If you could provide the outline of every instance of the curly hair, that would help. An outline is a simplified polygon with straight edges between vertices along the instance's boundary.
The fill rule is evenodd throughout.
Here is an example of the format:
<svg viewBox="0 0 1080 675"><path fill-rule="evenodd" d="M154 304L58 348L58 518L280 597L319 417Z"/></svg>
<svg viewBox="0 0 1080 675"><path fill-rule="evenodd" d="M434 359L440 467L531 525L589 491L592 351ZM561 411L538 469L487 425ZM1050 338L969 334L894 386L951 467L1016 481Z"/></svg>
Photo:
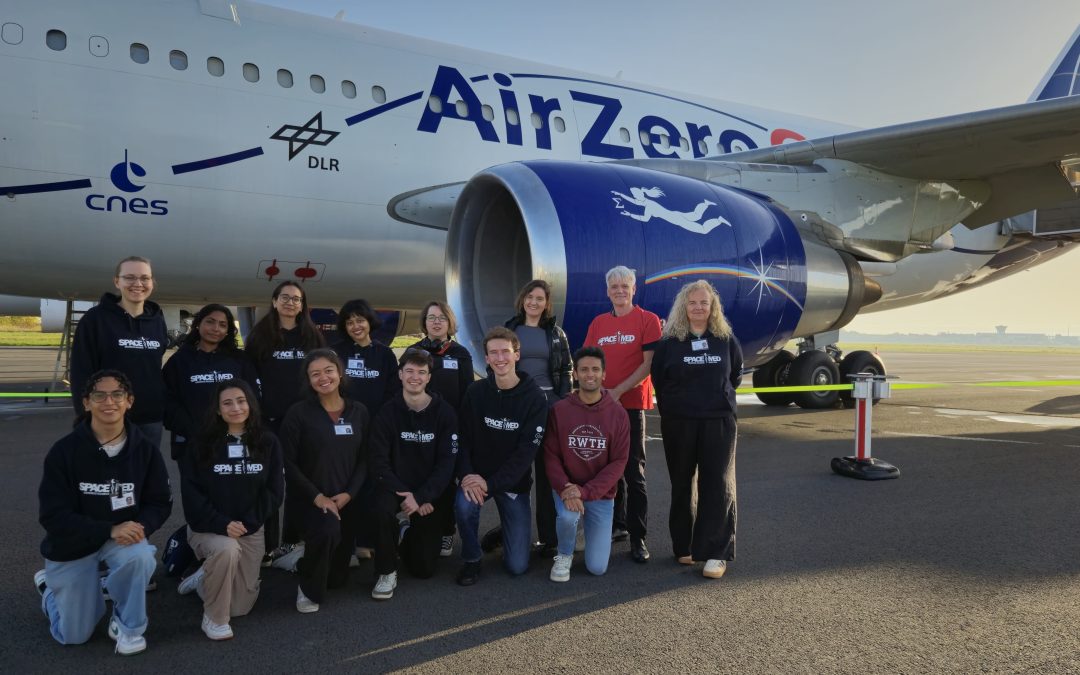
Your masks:
<svg viewBox="0 0 1080 675"><path fill-rule="evenodd" d="M215 312L222 312L225 316L228 327L226 337L221 341L219 348L226 352L239 351L237 336L238 332L233 314L229 308L221 304L212 303L204 306L194 315L190 331L184 338L182 344L192 347L197 348L201 338L198 331L199 326L206 317Z"/></svg>
<svg viewBox="0 0 1080 675"><path fill-rule="evenodd" d="M674 337L681 341L686 339L690 331L690 326L687 314L687 305L690 294L696 291L704 291L710 296L710 307L707 328L715 337L729 339L732 335L732 329L724 313L719 295L713 286L707 281L702 279L684 285L677 294L667 320L663 329L663 335Z"/></svg>

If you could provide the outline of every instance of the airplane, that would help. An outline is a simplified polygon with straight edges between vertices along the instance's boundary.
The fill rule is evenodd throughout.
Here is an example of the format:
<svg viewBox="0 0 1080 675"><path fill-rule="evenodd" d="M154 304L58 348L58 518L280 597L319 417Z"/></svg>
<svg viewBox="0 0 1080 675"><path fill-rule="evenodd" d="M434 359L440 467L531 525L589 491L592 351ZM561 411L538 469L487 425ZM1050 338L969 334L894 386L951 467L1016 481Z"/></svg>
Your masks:
<svg viewBox="0 0 1080 675"><path fill-rule="evenodd" d="M758 386L840 384L850 372L886 370L874 354L837 350L838 330L858 314L924 302L1001 278L1069 251L1080 234L1080 82L1080 31L1074 34L1026 104L868 130L634 84L243 1L197 0L99 2L8 0L0 10L0 64L5 92L0 101L0 225L7 236L0 252L0 290L15 297L96 300L106 273L118 258L136 253L152 259L158 283L153 297L173 313L213 301L249 308L267 305L272 287L286 278L303 284L316 307L332 307L357 296L393 313L395 332L412 332L425 301L446 297L459 319L458 339L477 356L484 330L510 317L517 288L537 276L554 284L554 304L573 345L580 344L591 318L609 308L602 274L619 263L637 271L638 303L664 317L680 286L703 277L718 289ZM833 406L839 393L759 393L769 405ZM795 338L799 354L784 349Z"/></svg>

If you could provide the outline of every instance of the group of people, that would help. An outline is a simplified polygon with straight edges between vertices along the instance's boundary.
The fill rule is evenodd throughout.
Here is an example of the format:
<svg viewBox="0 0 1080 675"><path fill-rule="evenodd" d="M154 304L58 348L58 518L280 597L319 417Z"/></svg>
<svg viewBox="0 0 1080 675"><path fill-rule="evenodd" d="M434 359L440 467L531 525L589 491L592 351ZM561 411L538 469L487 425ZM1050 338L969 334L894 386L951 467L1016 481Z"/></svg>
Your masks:
<svg viewBox="0 0 1080 675"><path fill-rule="evenodd" d="M573 353L553 313L550 284L532 280L518 294L515 317L486 333L482 345L487 377L476 380L470 352L455 341L456 318L445 302L430 301L421 315L423 338L399 357L371 337L381 320L365 300L350 300L338 311L338 341L328 348L309 315L305 288L288 280L274 288L270 311L253 327L241 351L232 312L221 304L208 304L195 315L190 333L161 368L168 337L160 308L149 299L155 285L149 260L130 256L119 263L113 279L119 295L108 292L77 326L70 370L77 426L48 452L39 493L45 567L34 576L55 640L65 644L86 642L112 599L108 633L122 655L145 650L146 592L157 564L148 538L171 514L171 488L159 447L164 428L170 432L171 456L178 462L188 542L200 564L179 583L180 593L197 593L203 602L202 630L213 641L234 637L229 619L249 613L259 595L260 567L292 556L298 579L296 609L316 613L330 590L345 585L355 553L373 549L376 600L392 598L401 568L418 579L434 575L439 557L452 556L457 532L462 564L455 580L464 587L478 583L485 549L501 545L503 568L512 575L524 574L534 553L552 557L551 581L568 581L576 550L583 550L586 570L597 576L606 572L613 542L629 538L632 560L648 562L644 411L652 408L654 385L673 493L669 523L675 560L683 564L704 563L703 575L719 579L734 556L736 396L743 357L713 286L701 280L680 290L667 321L633 304L635 272L616 266L605 276L612 309L594 319L582 347ZM501 525L480 537L480 510L493 500ZM538 541L531 538L534 511Z"/></svg>

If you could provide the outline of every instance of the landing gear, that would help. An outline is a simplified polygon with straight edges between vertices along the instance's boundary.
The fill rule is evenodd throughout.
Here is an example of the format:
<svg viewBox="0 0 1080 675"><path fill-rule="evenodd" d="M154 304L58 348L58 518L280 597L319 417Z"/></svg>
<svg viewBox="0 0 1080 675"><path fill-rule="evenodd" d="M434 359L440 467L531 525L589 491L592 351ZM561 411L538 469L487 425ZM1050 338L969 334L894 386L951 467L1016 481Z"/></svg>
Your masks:
<svg viewBox="0 0 1080 675"><path fill-rule="evenodd" d="M824 351L813 350L803 352L793 361L789 370L787 381L789 385L808 385L819 386L840 384L840 371L833 357ZM794 392L791 397L797 405L805 409L819 409L835 407L840 392L835 390L820 390Z"/></svg>
<svg viewBox="0 0 1080 675"><path fill-rule="evenodd" d="M851 382L849 375L862 372L867 372L877 375L886 375L886 370L884 364L876 354L863 350L848 353L839 363L840 379L841 384ZM855 407L855 401L852 397L852 392L847 390L839 392L839 398L845 408L851 408ZM875 404L881 399L873 399L871 403Z"/></svg>
<svg viewBox="0 0 1080 675"><path fill-rule="evenodd" d="M753 374L753 387L771 387L850 384L848 375L860 372L868 372L878 375L886 375L885 365L876 354L863 350L855 351L844 356L834 344L840 335L836 332L803 338L798 356L783 350L777 353L770 361L756 369ZM822 390L798 392L763 392L756 395L766 405L783 407L793 402L803 409L821 409L835 407L839 401L845 408L855 407L850 391ZM815 337L817 343L826 345L821 348L815 346Z"/></svg>
<svg viewBox="0 0 1080 675"><path fill-rule="evenodd" d="M795 359L795 355L785 350L781 350L770 361L756 369L753 374L753 387L780 387L786 385L790 366ZM756 394L760 401L766 405L770 406L787 407L792 401L792 394L784 392L761 392Z"/></svg>

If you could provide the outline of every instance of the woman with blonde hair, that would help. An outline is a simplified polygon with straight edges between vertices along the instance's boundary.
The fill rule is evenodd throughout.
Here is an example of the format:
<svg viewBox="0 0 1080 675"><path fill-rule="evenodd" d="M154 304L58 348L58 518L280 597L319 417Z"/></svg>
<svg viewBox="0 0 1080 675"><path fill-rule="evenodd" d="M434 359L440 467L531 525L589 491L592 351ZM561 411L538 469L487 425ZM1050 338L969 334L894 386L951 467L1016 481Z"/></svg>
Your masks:
<svg viewBox="0 0 1080 675"><path fill-rule="evenodd" d="M669 524L674 554L679 563L690 565L697 561L705 561L703 575L709 578L721 578L735 554L736 502L735 457L737 428L735 391L740 383L743 360L740 345L724 315L719 295L709 282L698 280L684 286L677 295L652 360L651 375L656 392L667 464L671 481L671 502Z"/></svg>

